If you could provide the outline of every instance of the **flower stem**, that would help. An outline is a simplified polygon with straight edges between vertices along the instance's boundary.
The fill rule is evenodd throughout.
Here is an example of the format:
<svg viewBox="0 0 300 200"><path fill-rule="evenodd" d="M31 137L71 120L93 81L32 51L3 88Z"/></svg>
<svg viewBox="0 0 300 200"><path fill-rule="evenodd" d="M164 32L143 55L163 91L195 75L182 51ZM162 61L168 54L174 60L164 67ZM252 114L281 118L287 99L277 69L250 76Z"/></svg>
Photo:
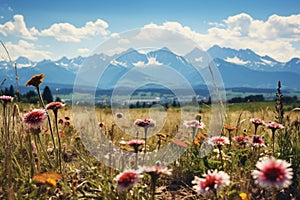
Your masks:
<svg viewBox="0 0 300 200"><path fill-rule="evenodd" d="M36 88L38 95L40 103L45 110L47 114L47 117L50 131L53 145L54 150L57 155L56 151L56 148L54 136L52 128L51 123L50 117L48 112L45 108L45 106L42 96L40 92L40 90L38 86L36 86Z"/></svg>
<svg viewBox="0 0 300 200"><path fill-rule="evenodd" d="M58 141L58 154L57 152L58 164L60 169L60 173L62 172L62 168L61 153L61 144L59 132L58 127L57 112L57 110L53 110L55 118L55 124L56 130Z"/></svg>
<svg viewBox="0 0 300 200"><path fill-rule="evenodd" d="M275 152L274 148L275 138L275 131L277 130L273 129L272 130L272 153L274 157Z"/></svg>
<svg viewBox="0 0 300 200"><path fill-rule="evenodd" d="M44 156L46 159L50 167L52 168L52 164L51 163L47 152L44 145L41 140L40 136L38 133L37 138L39 143L40 143L42 151L44 155Z"/></svg>

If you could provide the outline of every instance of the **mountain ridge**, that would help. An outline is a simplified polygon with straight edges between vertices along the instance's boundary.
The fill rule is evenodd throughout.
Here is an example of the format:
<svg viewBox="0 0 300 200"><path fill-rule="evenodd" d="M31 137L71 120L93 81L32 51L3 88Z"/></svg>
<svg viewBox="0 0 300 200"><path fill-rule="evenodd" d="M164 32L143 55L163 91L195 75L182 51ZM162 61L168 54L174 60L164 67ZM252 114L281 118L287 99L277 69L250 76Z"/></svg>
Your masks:
<svg viewBox="0 0 300 200"><path fill-rule="evenodd" d="M225 87L251 87L255 88L264 87L274 87L276 81L281 80L283 87L300 90L300 84L299 80L300 74L300 58L293 58L287 62L280 62L267 55L261 56L250 49L240 49L238 50L214 45L206 51L196 48L193 49L184 56L177 55L165 47L145 53L141 53L132 48L118 54L110 56L103 54L96 54L86 57L79 56L72 58L68 58L64 56L57 60L44 60L37 62L32 61L25 57L21 56L14 61L18 66L19 83L24 84L33 74L43 73L46 75L45 84L58 83L68 85L72 85L75 80L77 72L81 70L82 64L92 66L96 69L106 63L107 67L106 71L99 87L107 89L113 88L120 78L133 69L138 69L137 74L132 73L132 79L138 80L134 75L140 78L139 81L143 78L148 79L153 81L155 76L160 77L159 68L153 68L152 72L149 68L146 75L143 71L143 67L151 67L153 65L170 67L176 71L195 86L205 84L195 70L195 66L207 67L213 61L217 67L223 79ZM0 61L0 69L5 73L1 73L0 78L2 81L5 77L8 80L6 84L14 84L14 71L9 62ZM128 85L134 85L135 80L127 80Z"/></svg>

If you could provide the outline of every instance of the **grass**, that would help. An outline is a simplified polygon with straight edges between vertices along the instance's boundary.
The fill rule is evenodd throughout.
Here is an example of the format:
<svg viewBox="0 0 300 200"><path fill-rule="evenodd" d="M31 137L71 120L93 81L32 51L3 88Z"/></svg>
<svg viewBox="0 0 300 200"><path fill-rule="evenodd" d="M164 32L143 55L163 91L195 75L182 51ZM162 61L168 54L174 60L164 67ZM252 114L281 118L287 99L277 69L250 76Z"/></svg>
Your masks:
<svg viewBox="0 0 300 200"><path fill-rule="evenodd" d="M36 141L37 152L33 153L32 147L26 141L29 133L28 128L22 121L24 114L35 108L41 108L41 106L18 103L6 103L7 116L2 115L0 120L9 122L1 125L2 135L7 134L2 131L9 125L9 139L2 138L2 142L0 154L1 158L1 185L0 194L2 199L47 199L51 198L66 199L120 199L124 198L124 192L118 190L114 179L119 172L102 164L101 160L95 159L86 149L81 140L81 131L75 129L72 114L72 107L68 105L58 111L58 119L64 120L59 125L59 132L61 136L62 150L62 171L60 172L59 166L50 167L42 153L40 144ZM182 142L189 144L188 148L182 156L168 166L173 170L171 176L160 177L156 184L155 199L204 199L209 197L199 195L193 190L191 182L195 176L200 176L209 169L216 169L223 170L231 176L231 184L218 192L218 199L241 199L240 194L245 192L249 199L271 199L273 195L267 190L262 190L254 181L250 173L255 168L255 164L261 157L271 155L271 132L264 126L258 128L258 134L265 137L266 147L256 150L251 147L242 148L234 143L232 147L226 146L222 149L224 154L222 163L215 150L206 155L201 157L201 145L203 140L200 136L197 143L191 144L182 137ZM276 133L275 157L291 162L294 171L293 184L287 189L276 191L276 199L300 198L299 169L300 136L299 125L294 125L299 119L299 113L286 111L290 117L284 121L285 129ZM225 125L235 126L237 128L232 135L252 135L255 127L249 122L249 118L256 117L268 121L275 121L274 102L254 103L245 103L228 105ZM113 144L118 145L121 140L129 141L134 135L129 136L124 134L124 127L131 128L133 122L124 122L124 124L115 125L116 121L110 110L96 108L97 119L105 123L104 133L109 137L114 126ZM176 133L176 128L183 120L180 114L180 108L171 108L166 111L167 120L161 124L158 119L159 132L169 136L160 140L161 147L174 142L172 138ZM149 199L152 193L149 189L151 183L150 176L146 175L136 185L126 193L126 199ZM55 163L56 157L49 131L49 127L45 121L39 134L42 142L46 147L50 159ZM132 119L149 117L149 109L133 109L129 110ZM208 125L210 121L210 109L203 105L201 116L204 123ZM148 143L149 151L154 151L160 138L153 133ZM37 176L46 173L56 173L58 178L47 178L43 181L36 180ZM205 130L199 130L198 134L205 137L209 137ZM35 176L32 176L29 169L32 164ZM224 129L219 133L228 136L228 132ZM133 167L127 161L125 168ZM54 119L54 115L50 112L51 123ZM31 163L30 155L35 158ZM70 116L70 121L64 118ZM190 128L185 130L190 133ZM11 168L6 167L7 163ZM11 162L6 159L10 158Z"/></svg>

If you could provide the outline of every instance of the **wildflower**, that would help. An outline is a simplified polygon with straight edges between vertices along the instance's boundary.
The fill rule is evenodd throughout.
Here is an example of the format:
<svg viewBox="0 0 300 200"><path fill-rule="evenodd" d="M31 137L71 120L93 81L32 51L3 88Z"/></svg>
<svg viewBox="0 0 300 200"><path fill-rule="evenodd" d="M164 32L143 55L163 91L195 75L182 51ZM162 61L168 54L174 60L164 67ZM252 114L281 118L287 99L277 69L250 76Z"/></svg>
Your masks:
<svg viewBox="0 0 300 200"><path fill-rule="evenodd" d="M134 147L135 146L140 146L145 144L145 141L143 140L134 139L129 141L128 140L127 144Z"/></svg>
<svg viewBox="0 0 300 200"><path fill-rule="evenodd" d="M46 173L35 175L33 177L34 182L40 184L46 184L53 187L56 187L56 182L62 178L61 175L53 172L49 173Z"/></svg>
<svg viewBox="0 0 300 200"><path fill-rule="evenodd" d="M265 144L262 136L260 136L255 135L253 136L252 137L252 138L251 142L253 146L258 147L265 147Z"/></svg>
<svg viewBox="0 0 300 200"><path fill-rule="evenodd" d="M188 129L189 127L194 128L203 129L205 127L204 123L197 120L191 120L189 121L184 121L183 125L187 127Z"/></svg>
<svg viewBox="0 0 300 200"><path fill-rule="evenodd" d="M256 163L256 168L257 166L258 170L254 170L252 171L252 175L255 180L255 182L259 184L261 187L266 188L270 188L274 187L278 189L287 188L292 183L292 179L293 173L292 168L288 168L292 165L284 160L272 158L266 158Z"/></svg>
<svg viewBox="0 0 300 200"><path fill-rule="evenodd" d="M60 102L52 102L48 104L47 104L45 108L48 110L50 109L54 111L55 110L59 109L65 105Z"/></svg>
<svg viewBox="0 0 300 200"><path fill-rule="evenodd" d="M0 101L5 102L3 103L12 102L13 101L13 97L4 95L3 95L1 96L0 97Z"/></svg>
<svg viewBox="0 0 300 200"><path fill-rule="evenodd" d="M196 176L195 175L195 179L192 182L192 184L196 184L193 187L199 195L200 194L204 194L204 195L208 192L213 192L213 193L222 187L230 184L230 178L228 174L223 171L219 171L219 172L216 170L212 171L214 172L208 171L208 173L203 175L204 177L205 178L200 178Z"/></svg>
<svg viewBox="0 0 300 200"><path fill-rule="evenodd" d="M34 128L36 129L40 127L44 121L46 117L46 111L42 109L34 109L34 110L26 114L25 115L23 120L25 124L27 124L29 127Z"/></svg>
<svg viewBox="0 0 300 200"><path fill-rule="evenodd" d="M258 118L251 118L250 121L252 123L255 125L257 125L257 126L265 124L266 123L262 120Z"/></svg>
<svg viewBox="0 0 300 200"><path fill-rule="evenodd" d="M207 142L208 143L213 145L214 146L222 146L226 144L229 144L229 141L227 137L223 136L216 136L209 138Z"/></svg>
<svg viewBox="0 0 300 200"><path fill-rule="evenodd" d="M239 145L245 145L248 141L249 143L250 138L246 136L235 136L234 138L233 136L233 141L237 142Z"/></svg>
<svg viewBox="0 0 300 200"><path fill-rule="evenodd" d="M139 172L137 171L131 170L127 170L123 172L116 176L116 178L114 179L117 183L117 189L122 190L124 190L132 188L138 181L141 176Z"/></svg>
<svg viewBox="0 0 300 200"><path fill-rule="evenodd" d="M166 166L155 165L153 166L144 166L143 168L143 172L144 172L151 175L152 174L160 175L163 174L161 175L171 176L172 174L172 169L170 169Z"/></svg>
<svg viewBox="0 0 300 200"><path fill-rule="evenodd" d="M228 125L223 127L230 132L236 130L236 127Z"/></svg>
<svg viewBox="0 0 300 200"><path fill-rule="evenodd" d="M38 74L33 76L26 82L25 86L33 86L37 87L42 83L45 76L44 74Z"/></svg>
<svg viewBox="0 0 300 200"><path fill-rule="evenodd" d="M248 195L246 193L242 192L238 194L240 195L238 196L242 199L240 200L247 200L248 199Z"/></svg>
<svg viewBox="0 0 300 200"><path fill-rule="evenodd" d="M153 119L143 118L145 119L139 119L135 120L134 125L137 126L146 128L151 127L155 127L156 123Z"/></svg>
<svg viewBox="0 0 300 200"><path fill-rule="evenodd" d="M120 119L121 118L123 117L123 114L121 113L116 113L116 117Z"/></svg>
<svg viewBox="0 0 300 200"><path fill-rule="evenodd" d="M66 137L66 134L64 133L60 133L59 136L62 137Z"/></svg>
<svg viewBox="0 0 300 200"><path fill-rule="evenodd" d="M251 118L250 121L251 122L253 123L255 127L254 134L255 135L256 135L258 127L258 126L263 125L266 123L262 120L258 118Z"/></svg>
<svg viewBox="0 0 300 200"><path fill-rule="evenodd" d="M283 125L275 122L270 122L265 125L272 130L282 129L285 127Z"/></svg>

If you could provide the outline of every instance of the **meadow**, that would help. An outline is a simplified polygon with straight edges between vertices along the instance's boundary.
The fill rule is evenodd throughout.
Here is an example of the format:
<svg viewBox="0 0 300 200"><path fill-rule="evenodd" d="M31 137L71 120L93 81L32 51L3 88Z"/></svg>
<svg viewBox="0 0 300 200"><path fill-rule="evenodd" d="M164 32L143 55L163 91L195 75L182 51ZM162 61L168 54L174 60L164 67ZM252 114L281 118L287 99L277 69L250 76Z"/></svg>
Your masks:
<svg viewBox="0 0 300 200"><path fill-rule="evenodd" d="M27 86L36 88L40 101L36 104L27 104L18 102L15 98L4 95L0 96L1 105L1 135L0 158L1 162L0 173L0 199L121 199L224 199L240 199L244 200L257 199L300 199L300 105L283 105L281 99L282 95L279 87L275 96L276 101L260 103L254 102L231 104L227 105L223 129L211 136L207 131L211 121L211 105L199 105L199 112L193 114L187 119L181 119L180 110L189 108L169 108L165 111L167 118L159 132L153 131L160 121L149 117L150 108L129 109L129 113L134 120L120 125L116 122L116 118L122 119L122 112L115 117L109 107L96 108L95 113L98 118L98 126L95 131L95 137L102 134L123 151L130 152L136 155L122 163L122 169L118 170L107 166L100 160L96 159L87 149L83 142L84 132L76 127L72 114L72 106L59 102L45 103L41 97L39 87L44 77L40 75L36 75L27 82ZM146 153L162 149L169 144L185 149L181 156L167 166L158 160L152 166L140 166L140 159ZM140 130L139 137L125 135L125 129ZM152 131L153 135L145 140L142 134L147 131ZM178 128L184 122L185 130L179 133ZM203 145L209 146L210 151L203 153ZM112 162L117 161L108 154L108 158Z"/></svg>

